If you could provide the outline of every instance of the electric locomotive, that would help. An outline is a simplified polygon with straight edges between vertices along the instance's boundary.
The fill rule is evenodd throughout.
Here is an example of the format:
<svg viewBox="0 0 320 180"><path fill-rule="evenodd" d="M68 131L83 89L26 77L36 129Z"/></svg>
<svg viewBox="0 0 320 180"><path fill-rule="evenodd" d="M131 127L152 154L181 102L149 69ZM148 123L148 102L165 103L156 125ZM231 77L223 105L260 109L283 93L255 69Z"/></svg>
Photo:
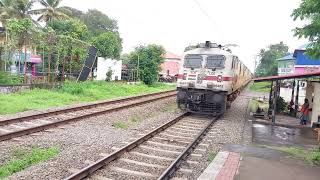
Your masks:
<svg viewBox="0 0 320 180"><path fill-rule="evenodd" d="M239 93L242 88L249 82L252 77L252 74L249 70L228 47L207 41L204 43L199 44L197 48L186 52L183 57L183 62L181 62L180 67L177 84L177 103L179 108L186 110L190 112L215 115L224 113Z"/></svg>

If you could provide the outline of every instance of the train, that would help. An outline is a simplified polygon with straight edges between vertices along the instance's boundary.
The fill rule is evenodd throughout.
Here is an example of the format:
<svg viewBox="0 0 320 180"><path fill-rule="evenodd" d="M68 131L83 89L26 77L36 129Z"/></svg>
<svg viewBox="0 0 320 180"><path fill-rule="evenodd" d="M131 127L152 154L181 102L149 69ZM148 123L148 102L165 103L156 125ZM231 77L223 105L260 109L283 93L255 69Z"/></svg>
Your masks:
<svg viewBox="0 0 320 180"><path fill-rule="evenodd" d="M177 104L179 108L189 112L214 115L224 114L246 84L252 79L253 75L250 71L235 54L233 54L229 47L206 41L205 43L201 43L194 49L185 52L181 61L177 82Z"/></svg>

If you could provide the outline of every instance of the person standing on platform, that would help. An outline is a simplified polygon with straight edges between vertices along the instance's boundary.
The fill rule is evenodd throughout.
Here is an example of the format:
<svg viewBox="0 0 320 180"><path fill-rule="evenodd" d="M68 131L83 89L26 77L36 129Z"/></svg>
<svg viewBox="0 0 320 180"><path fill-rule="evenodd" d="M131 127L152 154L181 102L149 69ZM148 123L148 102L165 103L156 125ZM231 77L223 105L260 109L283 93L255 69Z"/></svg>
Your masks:
<svg viewBox="0 0 320 180"><path fill-rule="evenodd" d="M300 118L300 124L302 125L306 125L308 120L309 114L309 102L307 98L305 98L304 103L302 106L300 111L302 114Z"/></svg>

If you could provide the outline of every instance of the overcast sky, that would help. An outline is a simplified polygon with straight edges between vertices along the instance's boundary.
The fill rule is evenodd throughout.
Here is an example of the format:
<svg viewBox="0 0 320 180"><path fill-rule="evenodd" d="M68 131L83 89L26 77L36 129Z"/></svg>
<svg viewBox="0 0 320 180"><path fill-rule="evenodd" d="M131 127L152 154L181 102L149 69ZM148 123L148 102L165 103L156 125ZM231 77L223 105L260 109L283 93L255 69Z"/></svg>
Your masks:
<svg viewBox="0 0 320 180"><path fill-rule="evenodd" d="M298 7L300 0L80 0L64 0L62 4L85 11L88 9L97 9L103 12L112 18L118 20L119 29L123 42L124 52L129 52L136 46L140 44L156 43L162 45L167 50L180 55L186 46L207 40L223 44L232 43L239 45L234 51L249 68L253 71L255 55L259 52L259 49L264 48L270 44L282 41L289 45L291 51L295 48L307 42L306 40L299 40L293 36L292 28L300 26L304 23L298 22L294 22L290 16L294 8Z"/></svg>

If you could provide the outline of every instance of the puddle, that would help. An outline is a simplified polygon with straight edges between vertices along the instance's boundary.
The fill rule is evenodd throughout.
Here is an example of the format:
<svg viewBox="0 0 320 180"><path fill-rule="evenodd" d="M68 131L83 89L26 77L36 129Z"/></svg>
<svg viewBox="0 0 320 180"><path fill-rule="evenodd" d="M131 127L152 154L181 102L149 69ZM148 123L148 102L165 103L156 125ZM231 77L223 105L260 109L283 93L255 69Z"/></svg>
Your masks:
<svg viewBox="0 0 320 180"><path fill-rule="evenodd" d="M253 129L252 133L253 137L253 141L256 143L272 145L289 145L304 146L308 147L312 146L312 147L317 145L316 136L312 129L307 129L291 128L275 126L270 125L258 124L253 124Z"/></svg>

